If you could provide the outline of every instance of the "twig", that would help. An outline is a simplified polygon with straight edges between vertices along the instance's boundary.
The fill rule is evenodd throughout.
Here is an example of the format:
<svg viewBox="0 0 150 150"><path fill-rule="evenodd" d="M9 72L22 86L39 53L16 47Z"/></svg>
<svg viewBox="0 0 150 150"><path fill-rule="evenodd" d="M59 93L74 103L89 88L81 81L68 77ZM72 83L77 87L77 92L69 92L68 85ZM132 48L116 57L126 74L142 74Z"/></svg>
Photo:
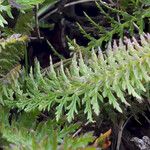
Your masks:
<svg viewBox="0 0 150 150"><path fill-rule="evenodd" d="M123 126L123 130L129 121L133 116L132 114L130 117L128 117Z"/></svg>
<svg viewBox="0 0 150 150"><path fill-rule="evenodd" d="M123 131L125 127L129 121L133 116L132 114L130 117L129 116L125 122L124 121L123 119L121 120L118 128L119 132L118 131L117 145L116 150L119 150L121 142L122 136Z"/></svg>
<svg viewBox="0 0 150 150"><path fill-rule="evenodd" d="M40 34L39 26L38 13L38 5L36 5L35 8L35 23L36 31L38 39L42 39L39 37L41 37Z"/></svg>
<svg viewBox="0 0 150 150"><path fill-rule="evenodd" d="M137 24L133 22L134 27L139 31L140 30Z"/></svg>
<svg viewBox="0 0 150 150"><path fill-rule="evenodd" d="M60 2L58 8L57 6L58 10L58 14L59 12L61 14L64 8L64 7L68 0L63 0L61 1Z"/></svg>
<svg viewBox="0 0 150 150"><path fill-rule="evenodd" d="M121 140L123 131L123 127L124 121L122 118L119 125L119 130L118 134L117 143L116 150L119 150L120 148Z"/></svg>
<svg viewBox="0 0 150 150"><path fill-rule="evenodd" d="M41 113L41 116L47 119L48 119L48 115L47 117L44 113Z"/></svg>
<svg viewBox="0 0 150 150"><path fill-rule="evenodd" d="M73 138L81 132L83 128L83 126L77 130L72 136L72 138ZM83 125L86 126L90 123L88 122L87 122Z"/></svg>
<svg viewBox="0 0 150 150"><path fill-rule="evenodd" d="M107 0L114 6L117 5L111 0Z"/></svg>
<svg viewBox="0 0 150 150"><path fill-rule="evenodd" d="M64 5L64 8L74 5L82 3L91 2L100 1L98 0L78 0L80 1L76 1L68 3ZM39 20L41 21L47 18L58 11L58 8L57 8L53 10L48 13L43 17L40 19Z"/></svg>
<svg viewBox="0 0 150 150"><path fill-rule="evenodd" d="M143 113L142 112L142 116L146 119L149 124L150 124L150 119Z"/></svg>
<svg viewBox="0 0 150 150"><path fill-rule="evenodd" d="M54 53L55 54L62 60L66 59L64 57L64 56L59 54L52 45L47 39L46 41L47 43L50 47Z"/></svg>
<svg viewBox="0 0 150 150"><path fill-rule="evenodd" d="M39 38L37 37L32 37L32 36L28 38L31 40L39 40ZM44 40L44 37L40 37L40 40Z"/></svg>

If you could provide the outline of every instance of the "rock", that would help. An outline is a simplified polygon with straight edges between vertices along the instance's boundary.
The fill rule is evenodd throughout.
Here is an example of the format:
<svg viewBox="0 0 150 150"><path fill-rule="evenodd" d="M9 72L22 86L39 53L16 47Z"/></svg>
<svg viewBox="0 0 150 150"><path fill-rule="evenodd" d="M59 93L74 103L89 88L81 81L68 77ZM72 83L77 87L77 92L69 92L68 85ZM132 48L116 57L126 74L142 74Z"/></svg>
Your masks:
<svg viewBox="0 0 150 150"><path fill-rule="evenodd" d="M133 141L136 146L141 150L150 150L150 138L147 136L143 136L142 139L141 139L137 137L134 137L130 140Z"/></svg>

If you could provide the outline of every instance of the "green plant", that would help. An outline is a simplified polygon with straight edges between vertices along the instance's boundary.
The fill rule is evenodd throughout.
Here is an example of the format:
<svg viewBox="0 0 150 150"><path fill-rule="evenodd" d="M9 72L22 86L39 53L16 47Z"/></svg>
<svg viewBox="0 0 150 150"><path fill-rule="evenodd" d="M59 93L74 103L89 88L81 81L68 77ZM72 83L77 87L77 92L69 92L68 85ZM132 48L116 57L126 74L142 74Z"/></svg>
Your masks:
<svg viewBox="0 0 150 150"><path fill-rule="evenodd" d="M56 74L51 61L50 71L44 77L41 73L39 63L37 63L33 74L32 68L29 76L23 78L15 81L15 85L5 87L5 91L1 101L3 101L4 105L11 107L16 107L22 110L29 112L37 109L41 111L44 110L51 110L52 107L56 107L55 108L56 119L59 120L63 113L67 116L67 119L70 123L79 110L83 109L84 113L87 114L87 119L92 122L93 118L93 110L97 116L99 115L101 107L107 103L120 112L122 112L121 103L122 103L128 106L130 105L124 96L127 94L131 95L136 98L137 101L142 102L141 93L147 91L145 84L149 83L150 79L149 75L150 69L150 38L148 33L145 37L141 35L141 47L134 37L132 43L130 39L126 39L127 45L127 50L121 40L118 47L115 41L112 49L110 43L107 50L107 55L103 54L99 49L99 54L97 57L93 49L91 58L89 58L88 63L85 63L81 53L78 60L76 54L73 59L70 68L64 70L63 63ZM15 98L12 96L15 95Z"/></svg>
<svg viewBox="0 0 150 150"><path fill-rule="evenodd" d="M14 117L10 126L8 115L9 117L9 113L8 109L5 109L1 107L0 126L0 131L2 134L2 138L8 142L10 144L8 144L2 148L8 149L12 149L17 150L21 149L28 150L43 150L47 149L60 150L72 150L79 149L87 147L87 146L89 142L93 142L95 138L94 137L91 133L82 135L78 137L73 138L71 135L73 133L79 128L79 125L75 124L71 125L66 125L63 121L59 122L59 123L53 120L46 121L38 123L39 122L34 119L37 118L37 113L26 113L20 114L17 120ZM60 127L63 126L63 128ZM97 148L92 148L95 149Z"/></svg>
<svg viewBox="0 0 150 150"><path fill-rule="evenodd" d="M0 22L3 21L3 25L0 24L3 28L1 28L2 34L1 32L0 47L0 78L4 78L0 80L3 80L8 79L10 69L11 70L15 70L16 66L18 66L21 60L23 60L24 56L27 55L26 52L26 42L30 40L28 36L30 35L31 30L33 30L34 22L34 15L32 9L34 6L43 2L43 0L33 0L27 1L23 0L11 1L12 0L3 2L0 3L0 9L1 7L0 15L1 15L5 16L7 19L1 19L1 16L0 18ZM14 27L13 28L9 28L9 26L8 26L4 28L4 24L7 24L7 21L8 17L7 18L4 12L2 11L6 11L8 16L10 17L13 18L12 14L11 13L11 6L14 7L15 7L23 12L24 13L19 13L19 15L17 19L16 18L16 23ZM20 5L20 7L16 7L19 5Z"/></svg>
<svg viewBox="0 0 150 150"><path fill-rule="evenodd" d="M104 41L105 42L111 41L113 38L115 36L123 38L123 36L129 35L133 36L138 31L141 35L145 29L145 20L150 17L150 8L148 7L143 7L149 5L149 1L144 1L144 4L142 0L133 1L131 0L114 2L113 4L109 4L104 2L100 0L100 2L96 2L96 5L99 10L103 16L102 16L107 23L106 28L101 22L97 22L95 21L85 13L85 15L87 19L96 30L97 34L100 37L96 38L94 36L93 38L92 33L87 33L81 25L79 23L78 25L82 34L89 40L88 47L84 48L87 50L91 50L93 47L95 48L102 45ZM149 25L149 20L147 22ZM148 26L146 30L148 30Z"/></svg>
<svg viewBox="0 0 150 150"><path fill-rule="evenodd" d="M3 5L3 4L0 0L0 26L3 27L5 26L3 25L8 23L7 22L3 16L3 13L6 12L9 17L12 18L13 18L11 11L10 5Z"/></svg>
<svg viewBox="0 0 150 150"><path fill-rule="evenodd" d="M11 6L16 7L22 10L22 11L27 9L31 9L33 6L41 3L45 1L43 0L15 0L17 1L10 0L9 3L5 1L4 3L4 1L0 1L0 26L3 27L4 27L4 24L7 24L7 20L3 17L3 14L6 12L7 15L11 18L13 18L11 11Z"/></svg>
<svg viewBox="0 0 150 150"><path fill-rule="evenodd" d="M27 36L22 35L22 36L19 34L14 34L6 39L2 38L1 40L0 38L0 69L1 67L0 72L1 77L7 76L6 74L16 65L17 65L20 60L20 58L23 58L24 56L24 52L26 47L25 42L27 42L28 38Z"/></svg>
<svg viewBox="0 0 150 150"><path fill-rule="evenodd" d="M13 1L9 0L9 6L7 1L0 4L1 11L0 12L0 19L2 32L2 36L0 40L0 127L0 147L4 149L22 149L29 150L45 149L86 150L94 150L104 148L106 134L96 138L91 133L87 133L81 127L90 122L89 127L94 122L99 125L103 118L109 116L113 123L121 121L125 123L127 116L135 115L148 107L146 102L150 97L150 34L143 34L144 27L143 24L150 14L149 5L149 1L133 0L126 0L118 1L117 7L107 4L102 1L96 5L110 25L109 32L104 25L97 24L92 18L85 14L88 19L91 23L99 32L100 38L95 38L88 33L79 25L81 30L90 41L86 48L82 47L75 43L71 43L76 51L73 57L53 65L51 57L50 68L42 70L37 60L34 67L30 69L30 73L27 72L27 66L21 66L19 62L26 54L26 43L29 39L31 30L34 27L38 28L38 23L33 19L37 17L37 8L33 14L33 10L37 4L41 4L44 0L19 0ZM5 27L6 23L5 14L11 17L11 6L23 11L19 16L15 25L13 28ZM125 31L129 31L132 38L128 38L116 40L112 43L113 37L116 33L123 38ZM56 0L46 0L40 8L39 14ZM104 40L108 43L104 53L100 48ZM138 29L140 38L135 39L133 35L137 34ZM144 106L139 111L140 102ZM119 16L118 21L114 16ZM131 12L127 8L133 8ZM68 62L65 66L63 62ZM115 15L110 15L110 12ZM69 125L70 121L73 124ZM105 146L110 146L110 141L108 145ZM79 125L80 122L82 126Z"/></svg>

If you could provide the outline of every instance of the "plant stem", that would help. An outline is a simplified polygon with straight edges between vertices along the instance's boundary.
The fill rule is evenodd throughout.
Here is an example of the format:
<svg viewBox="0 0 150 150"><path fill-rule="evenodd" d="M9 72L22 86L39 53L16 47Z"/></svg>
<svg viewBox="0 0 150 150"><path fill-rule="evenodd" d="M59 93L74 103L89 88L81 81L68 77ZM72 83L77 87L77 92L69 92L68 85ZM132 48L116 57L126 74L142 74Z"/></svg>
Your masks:
<svg viewBox="0 0 150 150"><path fill-rule="evenodd" d="M39 37L41 37L39 27L38 14L37 15L38 11L38 5L36 5L35 8L35 23L36 31L38 39L42 39Z"/></svg>
<svg viewBox="0 0 150 150"><path fill-rule="evenodd" d="M123 130L124 121L125 120L121 119L119 125L119 129L118 134L117 143L116 150L119 150L120 148L121 141Z"/></svg>

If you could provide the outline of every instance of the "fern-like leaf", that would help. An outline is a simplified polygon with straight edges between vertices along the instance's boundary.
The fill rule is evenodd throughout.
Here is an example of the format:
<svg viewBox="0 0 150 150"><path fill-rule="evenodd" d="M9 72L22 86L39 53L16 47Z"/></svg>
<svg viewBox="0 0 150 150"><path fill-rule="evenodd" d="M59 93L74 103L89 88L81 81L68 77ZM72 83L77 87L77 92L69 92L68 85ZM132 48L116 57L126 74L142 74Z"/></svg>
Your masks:
<svg viewBox="0 0 150 150"><path fill-rule="evenodd" d="M94 50L93 50L91 58L90 57L87 64L83 59L81 52L78 60L74 55L71 66L66 70L62 64L58 72L53 68L52 61L51 64L50 70L44 77L41 73L39 69L40 68L39 63L36 64L35 75L31 72L30 76L25 78L20 82L16 81L16 86L10 87L6 87L5 92L2 98L3 103L8 107L11 101L11 107L17 107L26 111L32 111L36 109L43 110L47 109L49 110L55 106L56 108L55 112L57 120L59 120L63 114L66 114L68 121L71 121L81 108L87 116L87 120L93 121L93 111L98 115L103 104L107 103L115 109L122 113L121 103L130 106L130 105L126 97L127 94L134 96L137 101L142 102L141 92L147 92L146 85L150 80L150 35L146 33L143 37L141 34L141 43L138 43L135 38L125 40L127 46L127 50L121 39L118 46L115 41L112 48L110 44L107 50L107 54L103 54L100 50L98 56L96 55ZM10 89L13 89L16 97L13 101L11 96ZM23 84L26 84L26 89L23 89Z"/></svg>

